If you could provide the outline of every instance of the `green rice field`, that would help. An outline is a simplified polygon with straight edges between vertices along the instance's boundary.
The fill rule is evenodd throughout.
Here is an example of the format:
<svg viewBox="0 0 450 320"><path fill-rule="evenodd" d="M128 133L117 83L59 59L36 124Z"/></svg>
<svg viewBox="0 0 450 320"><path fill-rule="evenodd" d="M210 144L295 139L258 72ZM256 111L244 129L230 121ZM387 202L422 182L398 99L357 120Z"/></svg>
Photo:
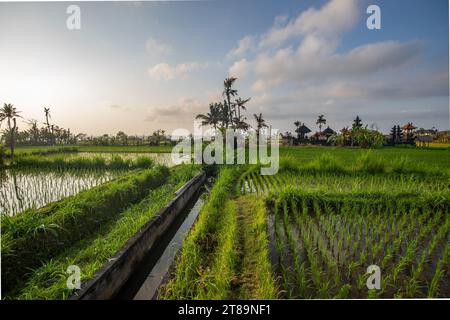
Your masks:
<svg viewBox="0 0 450 320"><path fill-rule="evenodd" d="M387 148L369 151L347 148L293 147L281 149L280 170L275 176L260 176L259 166L243 166L238 169L223 168L198 223L186 240L171 279L161 291L160 297L166 299L210 299L239 298L243 299L378 298L423 298L450 297L450 170L450 153L446 150L428 150ZM373 264L381 270L381 289L368 289L367 282L370 275L366 269Z"/></svg>

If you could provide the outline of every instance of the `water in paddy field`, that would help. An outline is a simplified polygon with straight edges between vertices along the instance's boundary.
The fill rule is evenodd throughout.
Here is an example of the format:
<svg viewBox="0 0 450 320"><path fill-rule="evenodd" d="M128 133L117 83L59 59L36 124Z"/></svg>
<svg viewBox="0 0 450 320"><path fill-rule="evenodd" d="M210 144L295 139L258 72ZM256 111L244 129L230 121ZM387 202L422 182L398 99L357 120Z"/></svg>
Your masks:
<svg viewBox="0 0 450 320"><path fill-rule="evenodd" d="M85 152L77 152L79 153L69 154L68 157L77 157L81 156L90 157L99 157L97 156L103 157L107 160L112 158L114 156L119 156L126 160L133 160L139 157L148 157L153 160L155 164L164 165L170 167L174 166L171 155L170 153L117 153Z"/></svg>
<svg viewBox="0 0 450 320"><path fill-rule="evenodd" d="M59 200L65 197L73 195L101 184L119 176L125 171L110 171L98 169L59 169L55 170L37 169L21 169L19 170L6 170L0 171L0 214L4 214L13 216L27 209L34 207L39 208L51 202ZM170 167L174 165L170 153L115 153L79 152L81 153L66 154L64 158L79 157L103 157L108 160L117 155L123 158L132 160L138 157L149 157L157 164L164 165Z"/></svg>
<svg viewBox="0 0 450 320"><path fill-rule="evenodd" d="M0 172L0 214L4 214L13 216L27 209L34 207L39 208L49 203L80 192L106 182L120 175L124 171L110 171L94 169L47 170L25 169L19 170L5 170Z"/></svg>

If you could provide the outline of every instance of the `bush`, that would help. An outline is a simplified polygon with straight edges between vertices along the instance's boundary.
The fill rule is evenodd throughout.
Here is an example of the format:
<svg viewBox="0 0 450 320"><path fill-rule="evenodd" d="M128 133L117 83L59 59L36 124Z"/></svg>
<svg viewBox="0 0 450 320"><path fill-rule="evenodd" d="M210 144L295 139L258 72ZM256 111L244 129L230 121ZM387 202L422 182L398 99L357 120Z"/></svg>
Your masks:
<svg viewBox="0 0 450 320"><path fill-rule="evenodd" d="M138 156L134 162L134 166L138 167L139 168L148 168L152 167L154 163L152 159L149 157L143 156Z"/></svg>

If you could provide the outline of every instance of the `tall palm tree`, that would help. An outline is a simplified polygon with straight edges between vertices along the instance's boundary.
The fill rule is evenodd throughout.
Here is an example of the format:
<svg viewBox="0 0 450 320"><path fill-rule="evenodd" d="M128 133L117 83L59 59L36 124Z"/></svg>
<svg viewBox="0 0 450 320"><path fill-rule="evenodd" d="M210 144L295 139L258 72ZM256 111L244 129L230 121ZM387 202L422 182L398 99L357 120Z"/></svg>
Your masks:
<svg viewBox="0 0 450 320"><path fill-rule="evenodd" d="M46 119L46 123L48 129L49 127L50 129L49 118L51 119L50 110L50 108L48 108L44 107L44 111Z"/></svg>
<svg viewBox="0 0 450 320"><path fill-rule="evenodd" d="M316 123L319 127L319 131L321 134L321 129L323 124L326 124L326 118L325 120L324 115L319 115L318 119L317 119Z"/></svg>
<svg viewBox="0 0 450 320"><path fill-rule="evenodd" d="M237 78L231 77L225 79L223 83L224 87L222 95L226 98L226 103L228 110L228 115L229 121L232 125L233 119L233 114L234 112L234 117L237 117L236 111L234 107L234 104L231 103L231 97L232 97L236 96L238 92L237 91L236 89L233 89L233 85ZM228 122L226 125L227 125L228 128Z"/></svg>
<svg viewBox="0 0 450 320"><path fill-rule="evenodd" d="M8 104L4 103L4 105L0 110L0 123L4 121L5 120L7 120L8 130L9 136L10 134L9 140L11 155L11 159L12 161L14 157L15 137L17 131L17 127L16 118L18 117L22 117L18 114L20 113L12 104Z"/></svg>
<svg viewBox="0 0 450 320"><path fill-rule="evenodd" d="M256 120L257 137L257 141L259 141L260 130L265 127L268 127L266 123L265 124L265 119L263 119L262 113L259 113L259 115L255 114L254 113L255 122Z"/></svg>
<svg viewBox="0 0 450 320"><path fill-rule="evenodd" d="M245 104L249 102L251 98L245 99L241 99L239 96L239 98L235 100L235 105L237 108L237 120L238 118L240 122L241 120L241 110L246 110L246 108Z"/></svg>

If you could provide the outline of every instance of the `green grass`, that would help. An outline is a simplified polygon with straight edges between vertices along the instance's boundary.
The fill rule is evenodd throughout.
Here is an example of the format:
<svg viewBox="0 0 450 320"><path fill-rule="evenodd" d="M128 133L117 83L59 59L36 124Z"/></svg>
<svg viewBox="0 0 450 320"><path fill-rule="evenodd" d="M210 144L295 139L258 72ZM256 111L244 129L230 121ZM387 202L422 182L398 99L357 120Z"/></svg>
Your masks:
<svg viewBox="0 0 450 320"><path fill-rule="evenodd" d="M16 147L15 152L16 155L29 154L46 154L50 153L73 152L104 152L117 153L121 152L126 153L171 153L173 146L168 145L166 146L150 146L146 145L138 146L101 146L79 145L63 145L65 146L57 145L52 146L20 146ZM9 156L9 149L5 151Z"/></svg>
<svg viewBox="0 0 450 320"><path fill-rule="evenodd" d="M148 190L157 188L165 183L169 175L169 170L165 167L158 167L152 169L131 173L107 183L82 192L76 195L68 197L39 209L29 209L14 217L2 216L2 232L1 236L2 256L2 290L5 295L20 286L34 268L56 256L63 250L77 242L95 233L103 224L116 219L121 212L131 205L138 202L148 194Z"/></svg>
<svg viewBox="0 0 450 320"><path fill-rule="evenodd" d="M226 167L221 170L207 201L200 212L198 220L184 242L176 263L177 265L173 278L166 284L160 295L164 299L193 299L222 298L228 293L228 288L231 283L232 269L234 268L235 258L233 248L233 237L236 231L236 214L234 205L230 202L230 198L235 192L234 184L239 174L239 170L235 167ZM218 267L223 268L223 272L221 271L212 275L211 270L217 271Z"/></svg>
<svg viewBox="0 0 450 320"><path fill-rule="evenodd" d="M251 299L276 299L278 295L278 290L272 273L272 269L269 258L268 245L267 224L268 214L263 199L253 195L249 195L240 197L236 200L238 215L239 236L240 242L237 249L241 261L238 267L236 281L235 294L231 293L228 297L244 300Z"/></svg>
<svg viewBox="0 0 450 320"><path fill-rule="evenodd" d="M182 166L173 170L166 183L152 190L148 191L146 196L143 200L120 213L116 219L102 225L91 235L82 239L36 269L20 291L10 298L27 299L65 299L73 292L67 288L66 281L68 276L65 272L69 265L78 265L81 270L82 281L87 281L93 278L95 272L99 270L147 221L153 217L171 200L178 189L198 172L198 168L194 166Z"/></svg>
<svg viewBox="0 0 450 320"><path fill-rule="evenodd" d="M184 243L171 279L162 290L160 299L211 299L298 298L449 297L448 246L445 241L450 231L449 209L450 153L446 150L395 148L376 149L371 151L347 148L294 147L281 149L280 170L276 176L263 176L259 174L259 166L248 166L240 170L241 174L232 174L232 168L222 169L208 201L200 214L198 222ZM368 291L366 287L366 267L371 264L382 266L383 286L381 291ZM274 245L279 253L279 261L272 266L268 258L268 215L274 215Z"/></svg>
<svg viewBox="0 0 450 320"><path fill-rule="evenodd" d="M268 258L267 244L265 226L266 213L261 203L256 202L245 209L245 212L237 212L242 209L240 205L247 200L235 200L236 188L236 182L243 169L239 167L223 167L205 205L202 209L196 224L184 242L176 263L176 268L170 280L162 289L160 293L160 299L227 299L231 298L254 299L264 299L275 298L277 293L270 269Z"/></svg>
<svg viewBox="0 0 450 320"><path fill-rule="evenodd" d="M439 149L405 148L385 147L383 148L370 150L373 155L389 162L397 161L401 158L406 158L413 163L415 163L419 166L425 167L432 166L430 167L449 168L450 166L450 149L443 150ZM306 162L313 160L322 154L326 153L330 154L345 166L354 163L355 159L368 151L357 148L327 147L313 146L307 146L305 147L280 147L280 157L290 156L295 158L296 162L300 165Z"/></svg>
<svg viewBox="0 0 450 320"><path fill-rule="evenodd" d="M142 156L137 157L134 159L128 159L123 157L118 154L113 154L109 159L99 155L91 157L77 155L68 157L66 154L54 154L46 156L38 155L22 155L15 158L14 162L7 167L16 169L21 168L48 169L102 169L117 170L150 168L154 163L150 157Z"/></svg>

